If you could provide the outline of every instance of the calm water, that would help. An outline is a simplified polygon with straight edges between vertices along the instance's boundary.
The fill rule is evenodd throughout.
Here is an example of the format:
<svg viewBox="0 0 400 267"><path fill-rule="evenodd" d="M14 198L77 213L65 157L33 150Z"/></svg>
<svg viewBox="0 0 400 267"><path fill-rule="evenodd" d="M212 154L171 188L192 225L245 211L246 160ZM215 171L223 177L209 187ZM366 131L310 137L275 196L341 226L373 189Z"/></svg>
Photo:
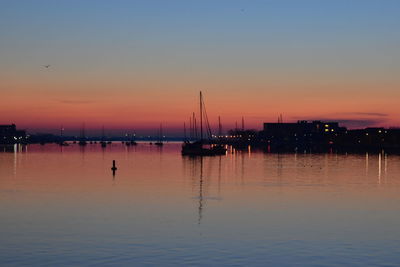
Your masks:
<svg viewBox="0 0 400 267"><path fill-rule="evenodd" d="M199 159L182 158L179 144L167 144L161 149L145 144L128 148L118 143L103 150L97 145L89 145L83 149L76 145L62 148L56 145L31 145L19 152L0 152L0 264L5 266L34 265L61 266L96 265L222 265L329 266L342 265L363 266L367 265L396 266L400 265L400 157L392 155L284 154L266 154L250 150L230 152L227 156ZM110 169L113 158L117 161L118 169L114 178Z"/></svg>

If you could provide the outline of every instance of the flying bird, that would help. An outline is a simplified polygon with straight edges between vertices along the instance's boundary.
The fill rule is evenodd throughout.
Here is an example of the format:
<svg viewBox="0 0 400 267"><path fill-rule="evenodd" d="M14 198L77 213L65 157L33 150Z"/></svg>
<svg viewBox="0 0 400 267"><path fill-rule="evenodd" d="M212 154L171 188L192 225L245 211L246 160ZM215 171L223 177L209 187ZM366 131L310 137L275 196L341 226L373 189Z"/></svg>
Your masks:
<svg viewBox="0 0 400 267"><path fill-rule="evenodd" d="M44 67L48 69L50 66L51 65L44 65Z"/></svg>

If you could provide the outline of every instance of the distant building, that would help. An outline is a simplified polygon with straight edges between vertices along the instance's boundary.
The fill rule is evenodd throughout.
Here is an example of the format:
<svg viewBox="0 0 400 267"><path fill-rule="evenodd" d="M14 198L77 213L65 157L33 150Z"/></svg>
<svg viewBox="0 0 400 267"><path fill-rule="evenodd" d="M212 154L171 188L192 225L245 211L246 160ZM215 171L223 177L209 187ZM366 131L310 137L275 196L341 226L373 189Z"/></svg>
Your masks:
<svg viewBox="0 0 400 267"><path fill-rule="evenodd" d="M346 127L340 127L338 122L334 122L312 121L310 122L302 120L295 123L284 123L280 122L276 123L264 123L263 131L259 132L259 138L261 142L266 144L273 149L282 150L293 150L291 149L300 150L311 149L315 150L320 149L325 149L334 145L337 141L339 136L346 131Z"/></svg>
<svg viewBox="0 0 400 267"><path fill-rule="evenodd" d="M374 128L370 127L370 128L351 130L346 131L346 135L344 135L341 141L341 146L352 147L365 147L377 149L387 149L391 150L396 149L400 149L400 129Z"/></svg>
<svg viewBox="0 0 400 267"><path fill-rule="evenodd" d="M338 122L330 122L314 121L310 122L303 120L296 123L264 123L263 131L265 136L293 136L295 135L300 136L306 134L306 135L313 134L329 134L341 132L346 131L346 128L340 127Z"/></svg>
<svg viewBox="0 0 400 267"><path fill-rule="evenodd" d="M370 127L362 129L349 129L340 126L338 122L330 121L312 121L300 120L294 123L283 123L280 117L277 123L263 123L263 130L259 132L248 130L230 130L224 138L219 138L219 142L232 145L237 148L246 148L250 145L259 147L268 152L325 152L329 151L344 152L356 152L356 153L368 151L375 152L400 153L400 128L396 128Z"/></svg>
<svg viewBox="0 0 400 267"><path fill-rule="evenodd" d="M26 132L23 130L18 130L17 131L15 123L10 125L0 125L0 144L9 144L22 143L26 141Z"/></svg>

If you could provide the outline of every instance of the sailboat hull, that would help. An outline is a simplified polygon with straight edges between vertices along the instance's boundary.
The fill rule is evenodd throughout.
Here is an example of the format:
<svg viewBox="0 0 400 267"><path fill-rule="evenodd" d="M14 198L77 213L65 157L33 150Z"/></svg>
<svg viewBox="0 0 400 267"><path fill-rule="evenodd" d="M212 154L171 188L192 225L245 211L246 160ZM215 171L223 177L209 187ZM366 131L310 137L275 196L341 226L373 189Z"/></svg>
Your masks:
<svg viewBox="0 0 400 267"><path fill-rule="evenodd" d="M209 148L205 148L202 144L197 142L193 143L192 143L187 142L182 145L182 149L181 151L182 155L187 156L212 156L225 155L227 150L224 147L220 146L214 146Z"/></svg>

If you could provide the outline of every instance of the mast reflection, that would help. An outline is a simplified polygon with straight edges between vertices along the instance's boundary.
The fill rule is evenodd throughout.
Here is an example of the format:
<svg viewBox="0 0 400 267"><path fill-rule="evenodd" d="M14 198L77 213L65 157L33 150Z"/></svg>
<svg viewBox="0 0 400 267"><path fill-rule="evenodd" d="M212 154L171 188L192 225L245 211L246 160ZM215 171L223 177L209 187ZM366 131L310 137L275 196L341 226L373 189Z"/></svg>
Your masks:
<svg viewBox="0 0 400 267"><path fill-rule="evenodd" d="M198 215L198 223L200 226L203 215L203 178L203 157L200 157L200 169L199 186L199 198Z"/></svg>
<svg viewBox="0 0 400 267"><path fill-rule="evenodd" d="M198 216L197 223L200 225L202 221L205 206L204 191L204 157L184 157L183 159L184 173L188 172L190 177L191 177L193 190L196 186L197 188L196 184L198 184L197 192L198 206L197 210Z"/></svg>

